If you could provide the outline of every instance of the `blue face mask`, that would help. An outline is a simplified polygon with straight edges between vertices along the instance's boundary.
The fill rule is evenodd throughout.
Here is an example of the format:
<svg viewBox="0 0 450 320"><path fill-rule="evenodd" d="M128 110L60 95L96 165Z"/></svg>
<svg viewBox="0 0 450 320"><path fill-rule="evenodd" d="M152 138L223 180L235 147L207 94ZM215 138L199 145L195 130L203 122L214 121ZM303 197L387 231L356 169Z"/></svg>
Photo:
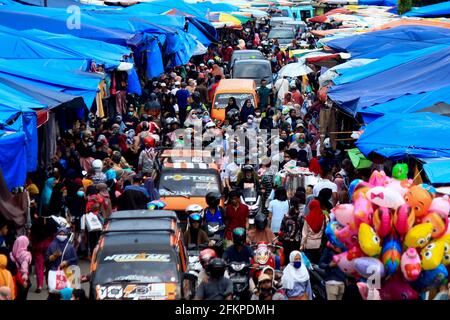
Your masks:
<svg viewBox="0 0 450 320"><path fill-rule="evenodd" d="M85 193L84 195L84 191L80 191L82 190L78 191L77 192L77 196L80 197L84 197Z"/></svg>
<svg viewBox="0 0 450 320"><path fill-rule="evenodd" d="M299 268L301 267L301 261L294 261L293 264L294 268L298 269Z"/></svg>

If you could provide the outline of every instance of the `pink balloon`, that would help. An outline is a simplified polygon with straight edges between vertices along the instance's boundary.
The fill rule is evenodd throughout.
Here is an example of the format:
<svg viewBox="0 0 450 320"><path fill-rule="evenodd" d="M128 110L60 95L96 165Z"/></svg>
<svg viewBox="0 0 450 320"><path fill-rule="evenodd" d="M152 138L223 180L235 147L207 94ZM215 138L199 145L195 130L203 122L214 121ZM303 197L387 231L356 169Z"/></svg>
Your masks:
<svg viewBox="0 0 450 320"><path fill-rule="evenodd" d="M354 228L355 225L354 208L353 204L337 204L331 211L335 216L337 221L342 225L344 226L348 225L353 228Z"/></svg>

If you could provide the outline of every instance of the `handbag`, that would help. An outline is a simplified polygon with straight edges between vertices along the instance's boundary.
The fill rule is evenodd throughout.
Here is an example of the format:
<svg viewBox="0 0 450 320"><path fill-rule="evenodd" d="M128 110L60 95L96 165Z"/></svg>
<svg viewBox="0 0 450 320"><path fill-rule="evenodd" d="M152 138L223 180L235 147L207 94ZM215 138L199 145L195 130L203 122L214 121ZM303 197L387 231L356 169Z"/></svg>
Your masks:
<svg viewBox="0 0 450 320"><path fill-rule="evenodd" d="M88 232L101 231L102 229L102 224L99 219L98 216L91 212L87 214L85 214L85 220L88 231Z"/></svg>
<svg viewBox="0 0 450 320"><path fill-rule="evenodd" d="M70 286L70 284L67 279L67 277L65 273L62 269L57 269L59 270L50 270L48 274L48 291L51 293L57 293L61 290Z"/></svg>

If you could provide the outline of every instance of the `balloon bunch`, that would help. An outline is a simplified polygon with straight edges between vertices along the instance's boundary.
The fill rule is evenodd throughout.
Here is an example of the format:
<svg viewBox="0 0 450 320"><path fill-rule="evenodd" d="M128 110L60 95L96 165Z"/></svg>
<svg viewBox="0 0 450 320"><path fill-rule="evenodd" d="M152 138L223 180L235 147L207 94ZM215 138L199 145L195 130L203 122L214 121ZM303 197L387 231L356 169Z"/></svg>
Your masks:
<svg viewBox="0 0 450 320"><path fill-rule="evenodd" d="M338 204L332 210L332 217L325 230L330 243L342 252L332 257L338 267L349 276L366 281L375 281L377 276L381 287L379 293L382 300L417 299L420 293L446 283L448 275L446 266L450 265L450 232L448 215L450 211L450 201L448 196L436 197L426 185L415 185L404 177L390 178L382 171L374 171L368 182L353 180L349 189L349 195L352 200L351 204Z"/></svg>

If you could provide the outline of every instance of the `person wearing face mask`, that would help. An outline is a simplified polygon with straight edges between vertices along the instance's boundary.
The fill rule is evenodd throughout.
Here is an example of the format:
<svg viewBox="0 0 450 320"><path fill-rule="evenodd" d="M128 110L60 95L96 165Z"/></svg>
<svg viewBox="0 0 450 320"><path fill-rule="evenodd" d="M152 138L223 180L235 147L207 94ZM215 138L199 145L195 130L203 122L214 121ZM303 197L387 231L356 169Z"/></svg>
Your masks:
<svg viewBox="0 0 450 320"><path fill-rule="evenodd" d="M300 251L295 250L290 253L289 258L289 263L283 271L283 275L281 280L284 290L285 288L286 295L289 300L312 300L312 292L309 275L308 271L306 267L302 262L302 257Z"/></svg>
<svg viewBox="0 0 450 320"><path fill-rule="evenodd" d="M258 108L256 108L255 111L254 123L254 127L257 129L260 129L261 121L262 121L261 114L261 110Z"/></svg>
<svg viewBox="0 0 450 320"><path fill-rule="evenodd" d="M124 123L129 129L136 129L137 125L139 124L139 120L137 116L136 117L135 109L133 105L130 105L130 106L126 115L123 117Z"/></svg>
<svg viewBox="0 0 450 320"><path fill-rule="evenodd" d="M273 286L273 282L271 277L265 273L261 273L259 277L258 278L258 284L256 292L252 294L251 300L287 300L286 296L276 291L276 290Z"/></svg>
<svg viewBox="0 0 450 320"><path fill-rule="evenodd" d="M245 123L248 119L250 115L256 116L255 115L255 109L250 99L246 99L241 109L240 114L241 121Z"/></svg>
<svg viewBox="0 0 450 320"><path fill-rule="evenodd" d="M58 228L56 237L50 245L47 250L46 256L46 260L48 264L49 269L54 271L63 268L68 267L72 265L77 265L78 259L75 249L71 243L69 243L69 235L70 233L68 229L63 227Z"/></svg>
<svg viewBox="0 0 450 320"><path fill-rule="evenodd" d="M86 130L82 132L82 138L81 142L76 145L77 150L79 154L81 167L86 171L89 171L91 167L90 165L94 159L93 157L94 155L94 139L93 139L91 131L87 130Z"/></svg>

